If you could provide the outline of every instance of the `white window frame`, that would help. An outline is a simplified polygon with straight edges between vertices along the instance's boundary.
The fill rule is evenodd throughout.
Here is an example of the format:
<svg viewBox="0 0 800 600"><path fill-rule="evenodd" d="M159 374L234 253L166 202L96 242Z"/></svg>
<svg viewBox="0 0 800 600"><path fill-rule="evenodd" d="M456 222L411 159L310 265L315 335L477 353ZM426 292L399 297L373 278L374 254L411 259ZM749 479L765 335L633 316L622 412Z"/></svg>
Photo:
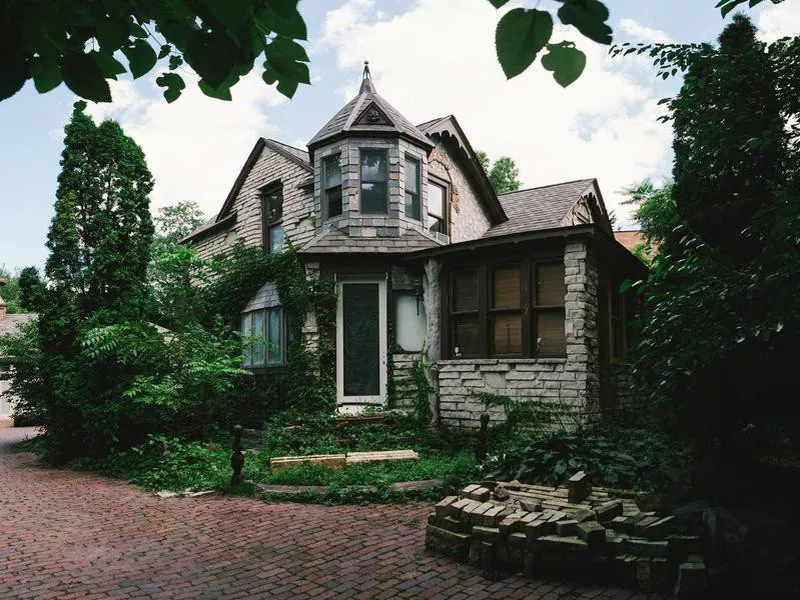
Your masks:
<svg viewBox="0 0 800 600"><path fill-rule="evenodd" d="M366 406L371 405L386 405L388 377L387 370L388 359L387 354L388 342L387 319L387 286L385 275L383 278L371 277L338 279L337 284L337 317L336 338L337 350L336 354L337 400L340 412L358 412ZM379 394L367 396L344 396L344 365L343 360L344 338L343 315L343 286L350 284L366 284L378 284L379 357Z"/></svg>

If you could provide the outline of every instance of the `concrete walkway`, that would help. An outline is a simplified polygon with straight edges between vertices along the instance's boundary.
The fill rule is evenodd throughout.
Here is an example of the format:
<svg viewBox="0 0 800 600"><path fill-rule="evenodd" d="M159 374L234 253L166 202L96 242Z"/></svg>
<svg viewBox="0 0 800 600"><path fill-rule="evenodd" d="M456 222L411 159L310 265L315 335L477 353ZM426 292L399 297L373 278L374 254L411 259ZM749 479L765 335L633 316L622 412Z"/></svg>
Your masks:
<svg viewBox="0 0 800 600"><path fill-rule="evenodd" d="M473 600L484 598L589 599L641 600L649 596L626 590L538 581L513 576L494 584L483 579L477 571L446 558L427 555L424 549L424 529L429 505L335 507L294 504L268 504L245 498L202 497L190 499L159 499L128 484L78 472L41 467L32 454L11 451L10 445L35 431L30 428L0 429L0 598L64 599L205 598L212 599L261 598L321 600L327 598Z"/></svg>

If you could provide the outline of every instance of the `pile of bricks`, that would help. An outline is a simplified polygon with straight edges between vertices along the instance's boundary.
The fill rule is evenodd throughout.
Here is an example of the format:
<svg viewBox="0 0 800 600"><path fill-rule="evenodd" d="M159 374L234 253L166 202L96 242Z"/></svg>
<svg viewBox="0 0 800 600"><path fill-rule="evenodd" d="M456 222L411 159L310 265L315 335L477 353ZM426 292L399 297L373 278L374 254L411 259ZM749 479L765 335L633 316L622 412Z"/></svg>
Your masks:
<svg viewBox="0 0 800 600"><path fill-rule="evenodd" d="M532 576L567 573L634 585L646 591L674 589L682 597L702 593L706 584L706 571L700 537L674 534L675 518L641 510L636 502L642 498L634 492L592 487L586 474L580 471L571 477L566 486L553 487L489 481L465 487L458 496L448 496L438 503L428 520L426 544L429 549L451 555L459 560L480 563L488 577L502 571L523 571Z"/></svg>

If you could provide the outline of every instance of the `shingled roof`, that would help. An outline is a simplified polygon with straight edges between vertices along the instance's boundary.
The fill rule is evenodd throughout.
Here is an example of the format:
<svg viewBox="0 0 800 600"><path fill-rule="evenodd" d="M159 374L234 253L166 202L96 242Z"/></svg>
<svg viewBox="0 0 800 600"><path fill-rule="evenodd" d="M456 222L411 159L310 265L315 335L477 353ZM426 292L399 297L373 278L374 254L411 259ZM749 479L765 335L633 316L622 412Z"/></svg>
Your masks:
<svg viewBox="0 0 800 600"><path fill-rule="evenodd" d="M509 220L492 227L484 234L484 238L501 236L560 227L563 219L573 206L586 192L594 190L595 179L580 180L503 194L498 196L500 202Z"/></svg>
<svg viewBox="0 0 800 600"><path fill-rule="evenodd" d="M304 254L353 253L374 253L381 254L404 253L433 248L442 247L444 243L434 239L415 229L409 229L398 237L352 237L338 230L333 230L317 236L302 248L300 252Z"/></svg>
<svg viewBox="0 0 800 600"><path fill-rule="evenodd" d="M308 144L309 150L313 157L313 148L329 140L348 134L359 134L372 135L384 133L394 133L410 139L427 148L433 147L431 141L396 109L385 100L376 92L369 69L366 62L359 94L335 114L333 118L321 128ZM379 117L373 121L367 118L362 118L365 111L373 104L378 110Z"/></svg>

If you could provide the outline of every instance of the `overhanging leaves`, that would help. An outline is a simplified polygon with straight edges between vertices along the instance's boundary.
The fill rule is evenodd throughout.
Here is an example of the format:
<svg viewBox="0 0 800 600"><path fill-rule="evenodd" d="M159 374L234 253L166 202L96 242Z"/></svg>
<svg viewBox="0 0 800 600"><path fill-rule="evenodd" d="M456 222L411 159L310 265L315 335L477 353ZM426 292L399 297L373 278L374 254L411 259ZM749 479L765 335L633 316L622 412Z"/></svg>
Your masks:
<svg viewBox="0 0 800 600"><path fill-rule="evenodd" d="M577 80L584 70L587 62L585 54L576 48L572 42L562 42L558 44L549 44L547 47L548 52L542 58L542 64L545 69L552 72L557 83L566 88Z"/></svg>
<svg viewBox="0 0 800 600"><path fill-rule="evenodd" d="M496 32L496 47L498 59L508 80L520 74L532 64L538 52L542 50L551 38L553 27L552 16L547 12L534 9L530 10L519 8L510 11L503 16L498 24Z"/></svg>
<svg viewBox="0 0 800 600"><path fill-rule="evenodd" d="M611 44L613 37L613 32L606 22L610 16L607 7L598 0L564 0L564 4L558 11L558 16L562 23L576 27L583 35L596 42L603 44Z"/></svg>
<svg viewBox="0 0 800 600"><path fill-rule="evenodd" d="M156 53L150 45L145 41L141 39L137 39L132 45L126 46L121 49L128 60L130 71L134 78L140 77L150 71L156 63L157 59Z"/></svg>
<svg viewBox="0 0 800 600"><path fill-rule="evenodd" d="M181 77L181 76L175 73L165 73L156 79L156 83L161 87L165 87L164 94L165 99L170 103L176 100L180 95L182 90L185 89L185 83Z"/></svg>
<svg viewBox="0 0 800 600"><path fill-rule="evenodd" d="M98 53L88 54L68 54L64 56L61 67L61 74L66 85L78 96L97 102L111 102L111 96L109 86L102 68L95 59Z"/></svg>

